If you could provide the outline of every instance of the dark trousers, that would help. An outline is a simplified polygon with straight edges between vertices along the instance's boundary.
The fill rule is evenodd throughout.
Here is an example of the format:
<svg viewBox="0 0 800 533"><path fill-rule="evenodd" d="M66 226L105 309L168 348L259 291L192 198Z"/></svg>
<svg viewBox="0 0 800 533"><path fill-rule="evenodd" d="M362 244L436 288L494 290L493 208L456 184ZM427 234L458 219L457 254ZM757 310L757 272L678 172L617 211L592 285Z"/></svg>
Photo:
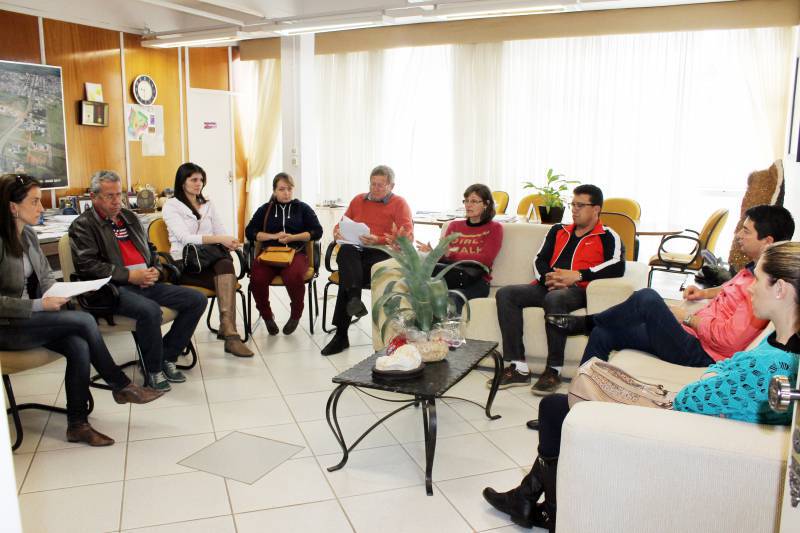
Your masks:
<svg viewBox="0 0 800 533"><path fill-rule="evenodd" d="M86 312L64 310L55 312L34 312L29 319L9 319L10 325L0 326L0 350L22 350L43 347L64 355L67 360L65 379L66 398L69 424L87 421L90 377L90 364L95 367L99 374L113 389L118 390L128 385L130 381L114 362L102 338L94 318Z"/></svg>
<svg viewBox="0 0 800 533"><path fill-rule="evenodd" d="M556 457L560 455L560 446L563 423L570 409L568 403L568 397L564 394L552 394L542 399L539 406L539 440L538 453L543 457Z"/></svg>
<svg viewBox="0 0 800 533"><path fill-rule="evenodd" d="M269 285L275 277L280 275L289 296L291 304L291 311L290 318L299 320L302 315L304 307L305 284L304 279L309 266L307 254L296 252L292 261L287 267L273 267L256 259L252 264L250 285L258 310L263 318L274 318L269 299Z"/></svg>
<svg viewBox="0 0 800 533"><path fill-rule="evenodd" d="M182 272L179 284L184 285L199 286L214 291L216 290L215 281L216 276L227 274L235 274L233 262L231 258L224 258L219 260L209 268L205 269L198 273L194 273Z"/></svg>
<svg viewBox="0 0 800 533"><path fill-rule="evenodd" d="M337 334L345 334L350 325L351 317L346 310L348 301L352 298L361 298L361 290L370 286L372 265L388 259L389 255L380 250L369 248L358 248L352 245L342 245L337 255L337 262L340 280L332 323L337 327Z"/></svg>
<svg viewBox="0 0 800 533"><path fill-rule="evenodd" d="M627 300L601 313L593 315L595 326L590 335L581 363L594 356L607 361L611 350L633 349L650 353L667 362L683 366L702 367L711 365L715 362L705 351L697 338L687 333L661 297L653 289L643 289L633 293Z"/></svg>
<svg viewBox="0 0 800 533"><path fill-rule="evenodd" d="M496 294L497 313L502 335L504 361L524 361L525 349L523 343L523 309L529 307L542 307L546 314L565 314L586 306L586 293L583 288L571 287L550 291L541 284L512 285L501 288ZM545 327L548 347L547 367L563 367L565 346L567 336L560 330L546 323Z"/></svg>
<svg viewBox="0 0 800 533"><path fill-rule="evenodd" d="M483 298L488 296L490 292L490 283L483 279L479 279L474 283L466 287L451 289L462 293L467 300L470 300L476 298ZM461 313L464 303L463 299L453 296L450 297L455 303L457 313Z"/></svg>
<svg viewBox="0 0 800 533"><path fill-rule="evenodd" d="M136 340L142 352L142 356L147 372L152 373L161 371L162 361L176 361L179 354L189 343L197 324L204 313L207 303L207 298L197 290L169 284L158 283L151 287L143 288L133 285L119 286L120 301L116 313L136 319ZM161 306L167 307L177 312L177 316L166 335L162 338L161 329L162 317Z"/></svg>

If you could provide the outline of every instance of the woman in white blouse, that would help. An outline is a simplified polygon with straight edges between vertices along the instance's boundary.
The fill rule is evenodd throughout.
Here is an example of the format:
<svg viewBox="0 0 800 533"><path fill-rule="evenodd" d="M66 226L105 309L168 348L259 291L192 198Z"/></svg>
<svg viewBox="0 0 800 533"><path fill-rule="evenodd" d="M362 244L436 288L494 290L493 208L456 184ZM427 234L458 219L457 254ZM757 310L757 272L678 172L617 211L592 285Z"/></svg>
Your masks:
<svg viewBox="0 0 800 533"><path fill-rule="evenodd" d="M241 245L237 239L229 234L216 213L213 204L201 195L207 180L205 171L198 165L191 163L184 163L177 169L174 187L175 196L165 203L162 212L168 230L172 256L178 261L182 260L182 250L188 244L221 244L231 251L238 249ZM236 289L237 281L232 260L229 256L219 260L209 268L197 273L183 273L180 282L184 285L200 286L216 292L220 317L219 337L225 340L225 352L241 357L252 357L253 353L242 341L236 329Z"/></svg>

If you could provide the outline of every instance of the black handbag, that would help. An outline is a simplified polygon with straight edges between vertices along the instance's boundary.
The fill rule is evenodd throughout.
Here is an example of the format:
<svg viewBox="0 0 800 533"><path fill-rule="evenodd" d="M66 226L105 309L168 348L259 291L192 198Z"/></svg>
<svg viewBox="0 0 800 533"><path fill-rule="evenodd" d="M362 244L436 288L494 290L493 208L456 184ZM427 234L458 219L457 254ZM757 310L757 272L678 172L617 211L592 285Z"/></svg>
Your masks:
<svg viewBox="0 0 800 533"><path fill-rule="evenodd" d="M448 288L453 289L464 288L472 285L477 282L486 274L486 270L480 266L471 264L461 264L453 267L444 275L444 279ZM440 263L435 264L433 272L434 276L449 265L446 263Z"/></svg>
<svg viewBox="0 0 800 533"><path fill-rule="evenodd" d="M228 249L220 244L188 244L184 246L182 253L183 261L183 272L196 274L211 267L218 261L230 256Z"/></svg>
<svg viewBox="0 0 800 533"><path fill-rule="evenodd" d="M96 320L100 318L105 319L108 324L112 326L116 325L113 318L119 302L119 292L116 286L111 283L107 284L94 291L87 292L76 296L77 301L83 311L90 313ZM80 281L74 274L71 281Z"/></svg>

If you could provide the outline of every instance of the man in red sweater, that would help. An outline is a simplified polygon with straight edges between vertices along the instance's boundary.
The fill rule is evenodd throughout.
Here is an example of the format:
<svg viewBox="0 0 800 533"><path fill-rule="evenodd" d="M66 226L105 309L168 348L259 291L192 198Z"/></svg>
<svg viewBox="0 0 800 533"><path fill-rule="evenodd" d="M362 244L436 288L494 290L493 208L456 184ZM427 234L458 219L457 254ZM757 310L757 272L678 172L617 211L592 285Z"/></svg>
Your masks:
<svg viewBox="0 0 800 533"><path fill-rule="evenodd" d="M356 222L362 222L369 227L370 233L360 237L361 243L367 246L387 244L396 234L403 232L413 243L413 225L411 211L406 201L401 197L392 193L394 185L394 172L389 166L379 165L373 169L370 175L370 193L356 195L350 203L345 216ZM361 299L361 290L369 285L372 265L389 258L388 254L378 249L342 243L337 258L340 279L333 319L333 323L336 327L336 333L329 343L321 350L321 354L327 356L342 352L349 347L348 330L352 317L364 317L368 312ZM337 241L343 239L338 224L334 229L334 236Z"/></svg>

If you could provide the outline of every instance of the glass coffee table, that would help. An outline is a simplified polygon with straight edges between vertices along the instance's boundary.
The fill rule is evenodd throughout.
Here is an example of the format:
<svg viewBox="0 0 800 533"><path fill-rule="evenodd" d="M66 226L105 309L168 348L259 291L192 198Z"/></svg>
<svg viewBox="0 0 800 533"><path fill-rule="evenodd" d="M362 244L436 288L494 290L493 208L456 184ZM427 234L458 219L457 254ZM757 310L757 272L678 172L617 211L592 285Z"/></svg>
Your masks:
<svg viewBox="0 0 800 533"><path fill-rule="evenodd" d="M451 398L467 401L484 408L487 417L492 420L500 418L497 414L491 415L491 407L498 389L503 366L502 358L496 349L498 342L467 340L466 344L450 352L443 361L426 364L422 373L416 378L405 380L391 380L374 377L372 372L376 359L383 354L379 352L367 358L333 378L333 382L339 384L331 393L326 406L326 420L343 452L342 460L327 470L332 472L340 469L346 464L350 452L375 428L394 415L411 406L421 407L425 441L426 473L426 491L428 495L433 495L431 478L435 453L437 429L436 399ZM338 421L337 410L339 400L343 392L350 386L360 389L371 389L409 395L409 399L389 399L372 396L379 399L404 404L380 419L348 446ZM485 406L469 399L446 396L446 392L477 366L480 361L486 356L492 356L495 364L494 375Z"/></svg>

